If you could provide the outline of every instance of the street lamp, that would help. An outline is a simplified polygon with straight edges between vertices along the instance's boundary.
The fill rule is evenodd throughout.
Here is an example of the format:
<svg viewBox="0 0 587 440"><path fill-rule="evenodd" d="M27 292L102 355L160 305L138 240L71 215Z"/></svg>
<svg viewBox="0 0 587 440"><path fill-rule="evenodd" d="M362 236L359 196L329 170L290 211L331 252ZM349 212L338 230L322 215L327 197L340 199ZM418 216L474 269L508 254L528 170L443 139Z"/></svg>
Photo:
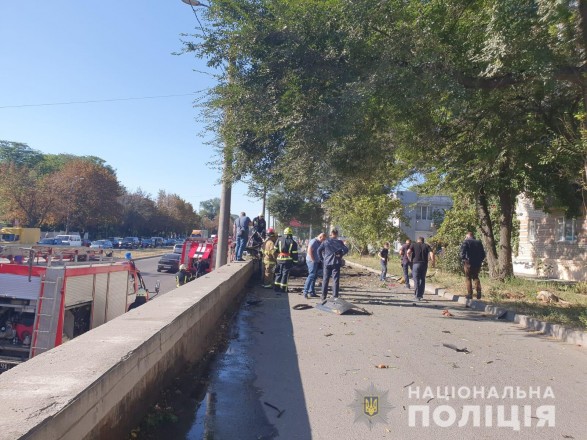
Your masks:
<svg viewBox="0 0 587 440"><path fill-rule="evenodd" d="M223 150L223 165L221 186L220 209L219 217L218 238L216 260L215 264L216 268L223 266L227 263L228 251L228 242L230 221L232 170L232 155L229 148L226 144ZM199 20L195 11L194 7L199 6L209 8L209 6L197 0L182 0L182 2L191 6L198 23ZM229 82L230 80L230 72L231 66L229 66ZM233 60L229 60L229 64L233 64Z"/></svg>
<svg viewBox="0 0 587 440"><path fill-rule="evenodd" d="M195 6L210 7L207 5L202 3L197 0L183 0L181 1L191 6Z"/></svg>

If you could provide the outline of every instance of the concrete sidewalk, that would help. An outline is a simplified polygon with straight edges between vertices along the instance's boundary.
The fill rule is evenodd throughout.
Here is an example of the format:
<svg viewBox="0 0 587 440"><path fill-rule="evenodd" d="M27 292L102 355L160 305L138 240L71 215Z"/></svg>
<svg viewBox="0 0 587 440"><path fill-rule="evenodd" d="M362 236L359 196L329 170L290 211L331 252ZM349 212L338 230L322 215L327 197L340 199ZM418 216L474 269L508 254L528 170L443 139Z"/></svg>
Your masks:
<svg viewBox="0 0 587 440"><path fill-rule="evenodd" d="M399 286L382 286L377 275L361 269L344 267L341 297L370 311L372 315L337 315L315 309L293 310L295 304L317 304L296 293L280 294L257 287L250 291L237 320L235 335L212 378L206 402L214 402L214 411L208 405L199 411L195 425L211 427L215 439L377 439L560 439L587 439L584 409L587 402L587 353L578 347L536 336L512 324L436 296L426 296L426 302L413 304L411 291ZM378 397L378 414L370 417L363 403L368 396ZM301 290L303 278L290 279L291 290ZM448 310L451 316L443 316L443 310ZM410 423L409 413L416 415Z"/></svg>

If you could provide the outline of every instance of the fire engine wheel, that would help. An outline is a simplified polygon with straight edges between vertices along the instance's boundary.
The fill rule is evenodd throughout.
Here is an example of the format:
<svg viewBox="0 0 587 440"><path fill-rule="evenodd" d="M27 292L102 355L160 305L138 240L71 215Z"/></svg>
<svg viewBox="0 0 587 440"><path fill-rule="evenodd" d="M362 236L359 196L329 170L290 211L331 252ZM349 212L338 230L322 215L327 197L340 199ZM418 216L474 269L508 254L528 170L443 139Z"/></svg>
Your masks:
<svg viewBox="0 0 587 440"><path fill-rule="evenodd" d="M157 268L157 272L161 272L161 269L159 268Z"/></svg>

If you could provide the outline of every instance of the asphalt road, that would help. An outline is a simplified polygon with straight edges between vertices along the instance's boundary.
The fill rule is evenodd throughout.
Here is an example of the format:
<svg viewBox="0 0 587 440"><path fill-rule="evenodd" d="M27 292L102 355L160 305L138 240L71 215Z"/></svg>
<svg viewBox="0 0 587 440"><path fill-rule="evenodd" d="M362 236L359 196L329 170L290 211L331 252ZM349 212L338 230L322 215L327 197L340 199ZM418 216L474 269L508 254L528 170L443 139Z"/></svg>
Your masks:
<svg viewBox="0 0 587 440"><path fill-rule="evenodd" d="M295 304L317 305L316 301L306 300L296 293L277 295L271 290L251 287L235 323L227 350L215 361L206 394L194 414L190 430L172 438L257 439L365 439L546 439L587 439L585 412L587 404L587 349L552 340L448 301L427 295L425 302L413 304L411 291L396 285L381 285L376 274L348 267L343 269L341 296L373 314L338 315L316 309L293 310ZM301 289L303 277L290 280L291 289ZM448 310L451 316L445 316L442 310Z"/></svg>
<svg viewBox="0 0 587 440"><path fill-rule="evenodd" d="M162 295L176 288L175 273L157 272L157 263L159 259L159 256L156 257L137 260L134 262L141 272L146 286L149 291L153 293L156 282L160 281L160 291L159 295Z"/></svg>

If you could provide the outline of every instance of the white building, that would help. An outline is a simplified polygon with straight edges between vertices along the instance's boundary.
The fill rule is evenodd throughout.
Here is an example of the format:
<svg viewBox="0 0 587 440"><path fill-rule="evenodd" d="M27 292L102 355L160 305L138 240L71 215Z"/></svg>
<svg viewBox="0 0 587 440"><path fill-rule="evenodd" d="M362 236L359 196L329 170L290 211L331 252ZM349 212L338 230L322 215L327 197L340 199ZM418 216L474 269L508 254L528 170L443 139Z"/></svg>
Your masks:
<svg viewBox="0 0 587 440"><path fill-rule="evenodd" d="M428 196L419 196L416 192L410 191L398 191L394 194L394 198L399 199L404 208L404 219L400 219L396 218L392 219L394 225L399 227L405 236L413 241L422 236L427 238L433 235L436 231L436 225L434 223L435 211L442 213L452 208L453 204L452 197L440 195ZM400 248L402 243L396 242L394 245L396 250Z"/></svg>
<svg viewBox="0 0 587 440"><path fill-rule="evenodd" d="M520 195L517 199L516 215L520 223L520 230L518 255L513 258L514 273L577 281L584 281L587 277L587 237L585 233L587 229L587 215L576 218L568 218L563 211L553 209L549 214L534 208L531 200Z"/></svg>

